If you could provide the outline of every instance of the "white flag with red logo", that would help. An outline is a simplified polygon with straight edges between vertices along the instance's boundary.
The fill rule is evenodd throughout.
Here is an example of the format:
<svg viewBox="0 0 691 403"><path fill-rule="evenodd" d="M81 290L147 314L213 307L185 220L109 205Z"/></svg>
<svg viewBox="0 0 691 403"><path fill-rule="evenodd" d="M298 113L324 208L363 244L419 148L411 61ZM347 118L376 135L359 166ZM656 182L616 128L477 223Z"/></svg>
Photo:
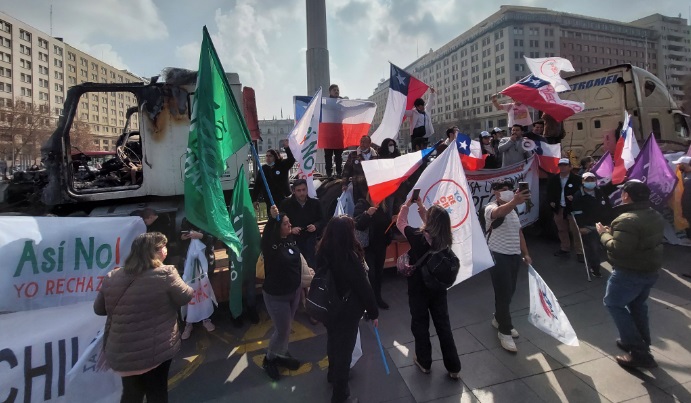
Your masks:
<svg viewBox="0 0 691 403"><path fill-rule="evenodd" d="M534 269L531 264L529 267L529 285L530 301L529 322L544 332L565 344L572 346L579 346L578 337L565 314L562 310L556 298L550 289L541 277Z"/></svg>
<svg viewBox="0 0 691 403"><path fill-rule="evenodd" d="M567 81L560 76L561 71L571 72L575 71L570 61L567 59L559 57L539 58L529 58L524 56L527 65L533 75L550 83L557 92L561 92L570 90L570 86Z"/></svg>
<svg viewBox="0 0 691 403"><path fill-rule="evenodd" d="M449 147L430 164L422 174L414 187L420 189L420 197L425 207L429 208L433 203L439 205L448 211L451 219L453 242L452 249L460 261L460 268L455 285L494 265L492 257L480 226L471 192L456 147ZM409 211L408 221L410 226L418 228L423 224L416 207L412 206ZM412 190L408 197L412 197Z"/></svg>

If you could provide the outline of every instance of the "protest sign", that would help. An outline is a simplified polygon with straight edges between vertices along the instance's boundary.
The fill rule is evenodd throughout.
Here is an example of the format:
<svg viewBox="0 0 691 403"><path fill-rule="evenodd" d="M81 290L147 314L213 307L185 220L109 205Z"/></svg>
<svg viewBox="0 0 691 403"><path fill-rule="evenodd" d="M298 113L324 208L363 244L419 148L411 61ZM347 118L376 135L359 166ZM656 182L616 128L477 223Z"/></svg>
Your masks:
<svg viewBox="0 0 691 403"><path fill-rule="evenodd" d="M71 304L83 301L93 301L105 275L115 267L123 265L135 237L146 230L141 217L30 217L18 216L0 218L0 311L7 312L23 311Z"/></svg>
<svg viewBox="0 0 691 403"><path fill-rule="evenodd" d="M504 168L492 170L469 171L466 173L468 184L475 207L475 211L480 211L481 208L496 199L491 189L492 183L496 182L510 180L514 185L514 189L518 189L517 182L528 182L531 190L531 197L530 201L525 203L524 207L519 207L519 216L521 224L524 227L536 221L539 217L539 188L538 165L533 156L525 163L515 164Z"/></svg>
<svg viewBox="0 0 691 403"><path fill-rule="evenodd" d="M72 403L113 402L119 400L122 388L120 377L111 370L99 373L96 369L96 362L100 349L92 348L92 341L97 342L97 336L104 326L105 317L96 316L93 311L93 303L89 301L70 305L24 312L18 312L0 315L0 363L0 390L7 402L59 402Z"/></svg>

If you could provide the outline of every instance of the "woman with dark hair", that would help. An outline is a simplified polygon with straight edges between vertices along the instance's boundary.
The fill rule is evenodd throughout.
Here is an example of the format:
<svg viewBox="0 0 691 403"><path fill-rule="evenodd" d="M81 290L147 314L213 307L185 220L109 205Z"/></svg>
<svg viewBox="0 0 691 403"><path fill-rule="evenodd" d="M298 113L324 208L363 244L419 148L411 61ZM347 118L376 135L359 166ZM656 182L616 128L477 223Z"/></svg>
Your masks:
<svg viewBox="0 0 691 403"><path fill-rule="evenodd" d="M296 160L287 144L284 148L287 157L283 159L278 151L273 149L266 150L266 163L261 168L264 173L267 183L275 205L279 206L284 199L290 196L291 192L289 182L290 171ZM259 198L263 198L266 206L267 215L268 215L271 205L264 183L258 171L256 172L255 183L252 194L255 209L258 209L258 202Z"/></svg>
<svg viewBox="0 0 691 403"><path fill-rule="evenodd" d="M355 228L363 234L363 239L367 239L367 244L364 245L366 262L369 268L368 274L370 283L373 289L378 306L382 309L389 309L389 305L383 300L381 293L381 287L384 264L386 256L386 249L390 242L390 237L387 230L390 226L392 220L391 211L384 202L377 205L373 205L370 197L365 178L360 176L354 180L354 194L359 194L364 196L356 202L353 214L355 222Z"/></svg>
<svg viewBox="0 0 691 403"><path fill-rule="evenodd" d="M431 315L438 336L445 366L451 379L460 379L461 366L451 329L448 311L447 294L446 290L437 291L428 289L425 285L420 268L417 268L408 279L408 286L409 306L411 314L411 329L415 339L415 353L414 362L423 373L429 374L432 361L429 328L429 320ZM413 202L409 200L402 206L397 219L397 227L407 238L411 248L409 252L409 261L411 265L416 263L429 251L438 251L451 247L453 241L452 237L450 216L447 211L439 205L432 205L429 210L425 209L420 198L416 202L423 225L420 229L409 226L407 220L409 209Z"/></svg>
<svg viewBox="0 0 691 403"><path fill-rule="evenodd" d="M356 341L359 321L366 309L370 319L374 319L374 326L378 326L378 311L373 291L369 283L364 265L364 250L354 236L354 221L347 216L333 217L327 225L322 238L317 248L316 257L318 270L331 270L335 293L345 302L335 311L330 311L328 320L325 324L327 329L327 351L329 364L327 379L333 386L332 402L344 402L349 396L348 378L353 349Z"/></svg>
<svg viewBox="0 0 691 403"><path fill-rule="evenodd" d="M167 238L159 232L150 232L138 236L134 241L123 268L116 268L105 277L94 303L94 312L98 315L107 316L103 342L106 361L111 368L122 377L123 390L121 402L143 402L145 395L148 402L168 402L168 373L173 356L179 351L181 346L177 318L177 309L187 304L193 298L194 290L182 281L174 266L165 266L162 262L167 256Z"/></svg>
<svg viewBox="0 0 691 403"><path fill-rule="evenodd" d="M401 155L395 140L387 138L382 141L378 151L380 159L390 159L398 157Z"/></svg>
<svg viewBox="0 0 691 403"><path fill-rule="evenodd" d="M279 214L278 208L274 205L270 207L271 218L268 220L261 239L261 250L264 258L265 276L263 287L263 295L266 308L274 326L274 332L269 342L266 355L263 361L263 367L269 377L273 380L279 380L280 376L278 366L296 370L300 367L300 362L291 356L288 351L288 342L291 331L292 322L300 302L302 263L299 249L291 232L292 227L289 218L283 213Z"/></svg>

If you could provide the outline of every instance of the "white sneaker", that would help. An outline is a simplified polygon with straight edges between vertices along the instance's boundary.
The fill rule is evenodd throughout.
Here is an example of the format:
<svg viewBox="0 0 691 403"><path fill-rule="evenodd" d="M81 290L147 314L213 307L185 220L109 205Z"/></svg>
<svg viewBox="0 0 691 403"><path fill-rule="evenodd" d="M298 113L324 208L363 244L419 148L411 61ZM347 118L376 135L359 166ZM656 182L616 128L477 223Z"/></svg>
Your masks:
<svg viewBox="0 0 691 403"><path fill-rule="evenodd" d="M204 328L209 332L213 332L215 329L215 325L212 323L210 319L204 319L202 323Z"/></svg>
<svg viewBox="0 0 691 403"><path fill-rule="evenodd" d="M185 327L181 336L182 341L183 340L188 340L191 335L191 333L193 329L193 324L191 323L186 323Z"/></svg>
<svg viewBox="0 0 691 403"><path fill-rule="evenodd" d="M517 352L517 348L513 339L510 335L505 335L500 332L498 332L498 337L501 343L502 348L510 352Z"/></svg>
<svg viewBox="0 0 691 403"><path fill-rule="evenodd" d="M512 328L511 331L511 336L514 338L518 338L519 336L519 334L515 328ZM496 329L498 329L499 325L495 318L493 318L492 321L492 326Z"/></svg>

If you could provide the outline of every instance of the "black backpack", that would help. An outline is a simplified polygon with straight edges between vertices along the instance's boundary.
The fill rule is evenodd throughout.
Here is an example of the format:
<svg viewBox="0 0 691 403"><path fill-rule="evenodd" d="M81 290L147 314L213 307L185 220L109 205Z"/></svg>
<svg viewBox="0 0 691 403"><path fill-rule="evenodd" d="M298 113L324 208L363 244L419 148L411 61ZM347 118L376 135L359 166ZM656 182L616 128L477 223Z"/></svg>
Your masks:
<svg viewBox="0 0 691 403"><path fill-rule="evenodd" d="M478 213L478 219L482 230L485 235L486 241L490 238L492 231L502 225L506 217L500 217L492 221L491 225L489 230L486 229L486 220L485 213L487 205L483 205L480 209ZM514 208L514 211L518 214L517 208Z"/></svg>
<svg viewBox="0 0 691 403"><path fill-rule="evenodd" d="M331 271L328 268L324 267L317 271L311 282L309 291L306 300L306 311L312 317L323 323L327 322L330 313L336 312L347 302L350 297L351 291L349 290L343 297L339 297L336 289Z"/></svg>
<svg viewBox="0 0 691 403"><path fill-rule="evenodd" d="M424 283L431 290L445 290L454 284L460 268L460 261L450 247L439 251L429 251L420 259L424 261L417 266L421 271Z"/></svg>

